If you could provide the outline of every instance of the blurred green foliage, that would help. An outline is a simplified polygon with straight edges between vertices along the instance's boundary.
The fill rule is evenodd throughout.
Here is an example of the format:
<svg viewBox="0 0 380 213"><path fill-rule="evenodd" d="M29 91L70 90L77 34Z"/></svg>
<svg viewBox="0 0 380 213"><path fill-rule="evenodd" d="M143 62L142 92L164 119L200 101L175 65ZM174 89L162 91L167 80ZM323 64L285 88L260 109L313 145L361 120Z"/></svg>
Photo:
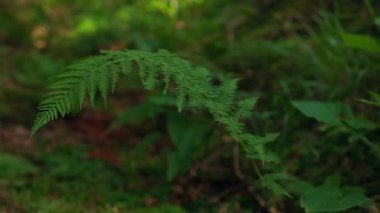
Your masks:
<svg viewBox="0 0 380 213"><path fill-rule="evenodd" d="M270 161L264 163L248 161L230 141L223 128L208 125L207 114L200 112L177 114L174 100L153 93L140 102L127 95L131 91L142 91L137 76L127 79L117 88L116 99L108 108L115 117L113 131L122 125L137 132L135 138L129 136L118 142L139 140L137 147L119 147L113 148L123 157L122 166L118 169L101 160L88 158L88 151L98 145L85 145L58 124L54 124L34 140L37 144L25 152L1 150L0 161L0 211L53 212L203 212L258 212L262 211L293 212L320 212L333 211L356 212L379 211L380 133L379 63L380 3L372 0L355 1L273 0L180 0L111 0L107 1L69 0L18 0L0 2L0 149L11 141L13 125L30 125L35 114L35 108L46 86L52 82L51 77L63 71L64 66L75 60L98 53L100 49L136 49L150 51L164 48L198 65L206 67L219 75L239 78L239 97L260 97L255 107L245 122L250 132L278 139L268 145ZM68 147L51 146L60 141L71 141L76 144ZM60 136L53 136L52 130L62 132ZM18 151L20 145L10 144Z"/></svg>

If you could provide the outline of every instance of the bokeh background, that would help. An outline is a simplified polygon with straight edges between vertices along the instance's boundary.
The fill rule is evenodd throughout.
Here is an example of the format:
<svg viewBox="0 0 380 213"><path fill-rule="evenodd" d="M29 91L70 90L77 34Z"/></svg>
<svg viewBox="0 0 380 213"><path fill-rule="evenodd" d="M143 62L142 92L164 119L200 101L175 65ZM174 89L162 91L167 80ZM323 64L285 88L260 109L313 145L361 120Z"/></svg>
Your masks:
<svg viewBox="0 0 380 213"><path fill-rule="evenodd" d="M308 197L301 199L305 189L331 183L343 198L348 193L345 186L354 186L367 200L366 204L346 211L350 212L379 212L380 168L379 96L380 86L379 40L380 26L380 1L371 0L350 1L340 0L99 0L0 0L0 211L8 212L302 212L310 207ZM257 167L271 180L270 184L261 183L255 169L223 129L212 123L209 116L189 111L178 114L171 99L144 91L137 77L133 75L121 80L115 93L110 97L107 109L100 104L93 109L86 102L83 112L51 123L31 139L29 135L38 103L42 98L47 85L72 62L98 53L103 49L114 50L136 49L153 52L166 49L198 66L204 66L216 74L240 78L239 89L243 95L260 97L252 116L246 123L250 131L259 135L271 132L280 132L279 138L269 145L275 162L264 165L257 161ZM306 106L297 104L299 100L315 101ZM316 197L326 197L326 191L317 191Z"/></svg>

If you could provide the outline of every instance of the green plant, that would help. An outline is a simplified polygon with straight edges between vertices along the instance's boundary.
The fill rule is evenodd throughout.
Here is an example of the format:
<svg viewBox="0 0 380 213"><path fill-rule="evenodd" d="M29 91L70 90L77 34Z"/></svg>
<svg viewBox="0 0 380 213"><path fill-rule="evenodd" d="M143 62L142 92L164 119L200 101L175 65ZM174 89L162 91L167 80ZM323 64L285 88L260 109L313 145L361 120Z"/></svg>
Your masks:
<svg viewBox="0 0 380 213"><path fill-rule="evenodd" d="M275 134L262 138L246 132L242 119L249 117L251 109L257 101L257 97L240 99L236 96L237 79L221 77L219 86L212 83L214 78L207 69L192 66L186 61L175 56L164 50L154 53L139 51L103 51L101 55L92 57L79 61L68 67L68 72L58 75L55 83L48 87L52 91L45 96L38 107L40 111L37 115L31 132L32 136L44 125L60 116L64 116L72 111L76 112L80 110L87 92L92 105L94 105L96 93L99 92L105 103L109 92L114 90L120 74L129 74L133 69L137 69L144 87L149 90L153 90L158 85L163 87L163 93L174 92L176 96L176 103L179 113L187 105L193 108L207 109L216 121L224 125L232 138L239 142L249 158L269 161L265 154L264 145L276 138Z"/></svg>
<svg viewBox="0 0 380 213"><path fill-rule="evenodd" d="M160 114L164 114L167 121L167 130L174 147L168 155L167 159L168 161L167 178L170 180L186 172L197 155L201 151L212 141L214 133L215 132L211 125L210 121L193 116L189 116L185 114L180 114L171 108L175 107L175 99L169 96L157 95L146 97L145 101L135 106L129 108L123 113L117 117L110 127L111 130L122 125L141 125L142 121L159 117ZM148 134L135 150L135 155L137 159L141 159L148 152L148 148L162 137L161 133L155 131L155 132Z"/></svg>
<svg viewBox="0 0 380 213"><path fill-rule="evenodd" d="M380 52L380 45L379 43L374 37L366 35L360 34L345 33L341 33L341 36L345 44L350 47L355 48L371 53L375 54L379 54ZM371 101L362 99L361 101L365 103L379 107L380 107L380 94L375 92L369 92L372 99Z"/></svg>
<svg viewBox="0 0 380 213"><path fill-rule="evenodd" d="M258 159L264 162L274 161L272 156L266 152L265 145L277 138L279 134L268 134L262 137L251 134L245 129L243 121L251 116L251 110L257 101L257 97L247 98L241 98L237 92L237 79L232 79L225 76L213 76L211 72L204 68L191 66L190 63L164 50L153 53L133 50L135 51L102 51L101 55L87 58L79 61L68 67L68 72L56 76L56 82L49 86L50 91L44 98L38 107L39 111L30 134L34 135L38 129L60 116L64 116L72 112L79 112L87 94L92 106L94 106L98 92L106 105L108 94L114 91L121 74L129 75L133 70L137 70L144 88L151 90L161 89L164 94L175 93L176 98L174 102L179 112L185 109L206 109L216 121L224 125L232 138L239 143L246 154L247 158L253 160ZM169 156L169 167L167 175L170 179L185 172L189 166L194 153L200 145L207 132L209 124L191 120L186 120L168 112L168 128L175 150ZM327 128L333 127L342 133L351 133L350 129L362 129L354 119L352 111L343 104L297 101L292 104L307 116L312 117L326 124ZM300 205L309 211L320 210L317 204L320 191L333 190L337 197L344 192L343 204L331 207L331 211L346 209L363 204L367 199L362 192L356 194L364 201L349 205L346 201L357 195L334 187L328 190L323 187L313 188L302 193ZM132 120L141 120L158 113L165 112L164 106L173 105L173 100L156 98L157 105L147 103L134 107L116 120L113 127ZM258 176L262 182L261 185L280 195L290 196L286 189L281 186L279 182L288 181L289 177L280 173L261 174L255 165ZM151 134L142 145L147 146L157 139L158 134ZM362 136L361 132L355 135L351 134L349 137ZM350 128L346 132L342 127ZM367 125L363 130L368 130Z"/></svg>
<svg viewBox="0 0 380 213"><path fill-rule="evenodd" d="M29 174L37 173L37 169L35 166L25 159L17 156L15 155L4 153L0 153L0 183L3 183L4 179L12 179Z"/></svg>

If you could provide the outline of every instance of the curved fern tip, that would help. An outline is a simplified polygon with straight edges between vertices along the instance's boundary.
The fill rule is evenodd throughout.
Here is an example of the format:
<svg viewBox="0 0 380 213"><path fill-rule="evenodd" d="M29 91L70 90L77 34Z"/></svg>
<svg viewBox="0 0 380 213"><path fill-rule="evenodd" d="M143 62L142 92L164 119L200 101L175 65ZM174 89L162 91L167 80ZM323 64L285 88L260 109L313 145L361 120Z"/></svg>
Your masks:
<svg viewBox="0 0 380 213"><path fill-rule="evenodd" d="M38 128L33 125L30 132L29 137L31 138L32 137L38 132L39 128Z"/></svg>

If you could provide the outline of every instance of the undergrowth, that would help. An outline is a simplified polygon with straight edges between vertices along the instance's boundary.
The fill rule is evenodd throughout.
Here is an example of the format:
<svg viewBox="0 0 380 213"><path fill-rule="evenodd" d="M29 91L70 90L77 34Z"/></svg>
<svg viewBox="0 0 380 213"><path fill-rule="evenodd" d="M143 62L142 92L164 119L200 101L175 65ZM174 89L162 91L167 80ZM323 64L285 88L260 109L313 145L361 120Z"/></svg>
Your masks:
<svg viewBox="0 0 380 213"><path fill-rule="evenodd" d="M275 161L272 155L268 155L264 147L268 143L274 141L279 134L268 134L264 136L257 136L248 132L244 125L244 119L249 118L253 107L257 101L257 97L242 98L237 95L237 79L213 76L207 69L193 66L188 62L164 50L154 53L135 50L131 51L102 51L101 55L87 58L79 61L68 67L66 72L57 76L55 82L47 88L51 89L38 106L39 111L30 134L34 135L42 126L55 119L67 115L71 112L79 112L87 94L93 107L98 93L106 104L110 92L114 92L121 74L128 75L136 69L145 89L150 90L160 89L165 94L174 92L176 105L179 113L185 108L201 110L205 109L210 113L215 121L224 125L231 138L239 143L247 158L252 160L254 168L263 186L272 190L279 195L291 197L288 191L278 183L285 180L302 185L301 189L299 185L296 190L301 191L300 204L306 211L339 211L358 206L368 206L371 202L365 195L362 189L340 184L340 176L329 176L322 185L314 186L310 184L304 185L302 181L288 177L280 172L262 174L253 160L259 160L263 162ZM291 103L304 114L326 124L326 130L337 128L335 132L339 134L348 134L343 128L350 128L359 130L357 135L350 135L351 140L361 140L371 147L378 147L367 140L359 131L364 128L365 132L376 128L373 124L367 123L357 126L357 120L349 109L338 103L328 103L297 101ZM194 140L201 142L207 128L201 125L197 126L187 126L185 122L177 122L182 119L175 119L169 123L169 132L178 151L170 155L168 176L169 180L182 173L184 169L176 168L182 166L186 169L190 165L190 160L184 158L191 158L186 149L194 149L188 146L193 140L185 141L181 139L182 135L188 135L184 138L199 138ZM183 165L174 162L181 160ZM195 131L186 131L190 128ZM183 126L182 130L178 127Z"/></svg>
<svg viewBox="0 0 380 213"><path fill-rule="evenodd" d="M320 13L315 23L321 28L315 31L314 17L309 16L309 9L316 9L307 0L297 5L279 8L281 22L274 18L266 24L256 23L258 29L253 30L248 18L263 16L254 9L242 10L241 30L226 29L231 35L227 46L223 32L219 32L220 25L241 20L235 7L231 7L234 12L222 19L213 19L203 28L204 19L191 17L183 23L189 24L173 37L170 25L156 17L142 16L135 26L156 26L147 33L143 31L131 32L133 43L128 47L145 50L103 51L100 55L83 59L67 67L67 72L58 75L38 107L39 111L31 132L32 136L42 127L55 119L79 112L87 97L92 106L96 105L99 97L107 104L110 93L114 92L117 84L129 84L122 76L138 75L144 87L152 93L162 92L162 97L176 97L170 100L170 107L187 112L179 114L168 107L163 99L148 98L143 102L127 109L126 113L118 117L111 128L136 119L146 119L164 114L167 132L172 145L170 153L164 153L168 163L167 176L170 181L189 170L196 152L201 146L204 157L215 152L205 145L210 142L209 131L215 127L215 123L221 124L232 139L238 143L248 159L240 160L246 176L250 176L251 170L256 170L256 175L239 181L253 185L256 194L268 200L266 208L292 209L292 198L299 197L299 206L308 212L358 211L352 207L374 207L378 202L377 160L380 155L378 140L378 111L367 104L379 107L380 99L376 78L379 67L377 61L380 50L378 39L369 35L379 29L379 17L373 28L366 30L366 25L355 26L366 21L365 15L350 19L347 33L341 22L340 14ZM149 148L163 133L155 129L145 135L137 148L132 151L141 160ZM209 69L196 66L165 50L150 52L160 46L175 52L182 51L198 64L208 64ZM226 70L238 71L241 80L215 74L209 71L219 66ZM304 8L302 19L298 20L287 8L297 10ZM260 107L266 107L252 112L257 100L257 95L261 97ZM343 5L353 11L360 4ZM270 134L258 136L273 129L281 134ZM153 43L144 35L158 36ZM228 7L235 3L231 1L218 4ZM238 81L242 90L249 91L248 96L238 90ZM199 114L213 119L197 120ZM354 25L350 22L355 19L364 19ZM247 8L248 3L244 3L241 8ZM200 38L207 34L205 41ZM189 111L197 115L189 116ZM223 128L217 128L224 134ZM265 21L257 18L257 22ZM276 143L268 143L277 139Z"/></svg>

